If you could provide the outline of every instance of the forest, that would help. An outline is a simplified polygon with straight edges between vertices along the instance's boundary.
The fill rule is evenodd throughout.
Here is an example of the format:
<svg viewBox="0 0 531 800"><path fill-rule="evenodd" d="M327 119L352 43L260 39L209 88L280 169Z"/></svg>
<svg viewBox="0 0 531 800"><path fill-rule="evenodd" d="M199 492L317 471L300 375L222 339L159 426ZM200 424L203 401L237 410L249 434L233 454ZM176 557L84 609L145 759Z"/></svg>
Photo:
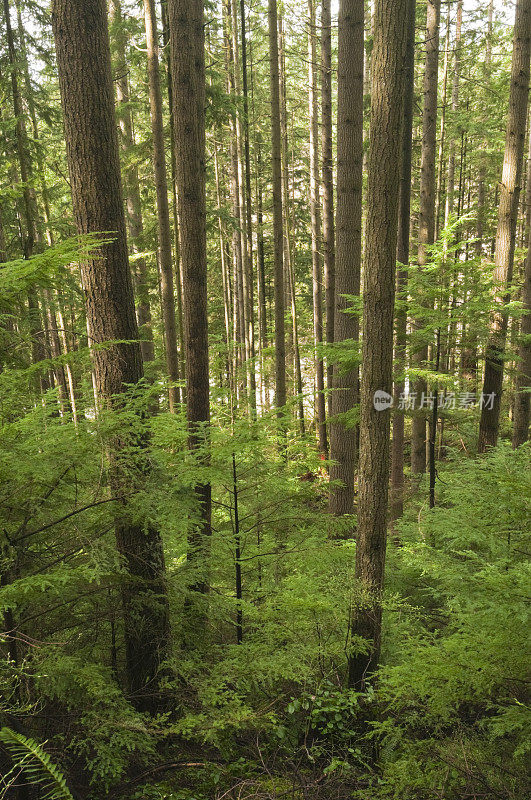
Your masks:
<svg viewBox="0 0 531 800"><path fill-rule="evenodd" d="M531 309L531 0L0 0L0 800L525 800L530 797L531 710L529 694Z"/></svg>

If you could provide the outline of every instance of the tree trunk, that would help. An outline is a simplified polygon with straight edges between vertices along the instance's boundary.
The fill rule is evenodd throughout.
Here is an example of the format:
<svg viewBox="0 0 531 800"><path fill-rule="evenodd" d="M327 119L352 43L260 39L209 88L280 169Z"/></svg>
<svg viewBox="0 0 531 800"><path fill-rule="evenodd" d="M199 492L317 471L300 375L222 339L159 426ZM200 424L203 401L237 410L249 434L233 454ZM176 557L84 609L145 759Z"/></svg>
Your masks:
<svg viewBox="0 0 531 800"><path fill-rule="evenodd" d="M166 367L169 379L174 384L178 382L180 377L177 337L171 238L163 127L162 104L159 69L157 22L154 0L144 0L144 11L146 38L151 127L153 140L153 166L157 205L158 236L160 263L161 301L164 332ZM180 402L180 388L172 384L169 389L169 411L174 414Z"/></svg>
<svg viewBox="0 0 531 800"><path fill-rule="evenodd" d="M416 0L408 0L407 9L407 23L405 55L404 59L403 124L401 138L401 150L398 219L397 260L397 294L404 294L407 288L410 241L410 214L411 192L413 107L414 87L415 35ZM391 467L391 515L393 520L399 519L403 512L404 456L404 414L396 410L393 420ZM407 310L404 306L397 310L395 317L395 369L397 375L394 386L394 409L398 409L400 397L405 390L405 378L407 331Z"/></svg>
<svg viewBox="0 0 531 800"><path fill-rule="evenodd" d="M130 99L128 81L128 66L126 56L126 44L120 0L110 0L110 12L113 25L114 40L117 54L117 74L115 82L117 107L121 146L124 154L134 146L133 118L129 105ZM143 257L138 257L133 272L135 276L137 300L137 317L141 341L141 350L144 363L154 360L154 351L148 283L147 265ZM138 170L134 163L125 170L123 184L125 189L127 230L133 252L138 253L142 248L143 225Z"/></svg>
<svg viewBox="0 0 531 800"><path fill-rule="evenodd" d="M205 164L205 71L204 48L204 0L169 0L170 53L172 70L176 174L180 228L180 245L183 280L184 342L186 351L187 415L189 434L189 446L192 451L200 450L198 456L205 468L209 463L209 435L208 428L210 420L207 291ZM189 560L195 568L194 588L200 592L208 592L208 559L211 528L211 483L204 481L195 486L201 512L200 522L189 538Z"/></svg>
<svg viewBox="0 0 531 800"><path fill-rule="evenodd" d="M504 307L509 298L513 269L517 218L526 127L530 69L531 29L531 0L517 0L515 16L511 78L504 158L501 183L494 261L494 277L497 309L492 318L489 338L486 349L483 391L483 405L480 419L478 449L480 453L496 445L498 437L507 328L507 316Z"/></svg>
<svg viewBox="0 0 531 800"><path fill-rule="evenodd" d="M322 0L321 23L321 95L322 109L321 114L322 136L322 180L323 192L322 197L323 219L323 252L326 318L325 329L325 342L331 345L334 341L335 263L333 174L332 133L332 76L331 53L331 15L330 0ZM333 375L332 359L327 359L328 414L331 415L331 394Z"/></svg>
<svg viewBox="0 0 531 800"><path fill-rule="evenodd" d="M418 256L418 263L421 268L428 263L428 246L434 243L435 229L435 171L437 120L437 103L439 40L440 0L428 0L427 7L426 50L424 80L424 104L423 108L420 194ZM412 421L411 467L412 473L424 473L426 468L426 420L424 412L421 408L414 413ZM424 343L418 346L412 357L413 367L425 369L428 356L428 346ZM419 401L428 388L425 379L415 379L414 390Z"/></svg>
<svg viewBox="0 0 531 800"><path fill-rule="evenodd" d="M393 325L398 208L404 56L408 0L375 0L375 33L372 63L370 144L367 198L367 234L364 276L363 350L361 391L360 460L358 531L355 574L364 595L362 603L353 613L352 634L370 640L369 652L349 657L349 683L351 687L363 686L366 678L376 668L379 656L381 627L381 596L383 585L387 530L387 503L389 472L390 407L375 408L375 393L382 390L390 396L392 391Z"/></svg>
<svg viewBox="0 0 531 800"><path fill-rule="evenodd" d="M451 110L454 117L453 121L455 125L455 116L458 110L461 58L461 35L463 4L462 0L458 0L456 14L454 48L454 65L452 89L451 104ZM449 144L448 167L448 174L446 198L445 211L445 226L448 224L449 218L454 209L455 175L455 139L452 137Z"/></svg>
<svg viewBox="0 0 531 800"><path fill-rule="evenodd" d="M313 319L315 355L316 391L315 401L319 448L321 454L326 458L328 452L326 422L326 411L324 389L324 363L318 349L322 344L323 338L321 257L321 223L319 189L319 149L317 95L317 66L315 9L314 0L308 0L309 24L308 42L309 120L309 144L310 198L313 302Z"/></svg>
<svg viewBox="0 0 531 800"><path fill-rule="evenodd" d="M13 109L16 125L15 129L16 137L17 157L20 173L20 180L23 186L22 206L21 210L22 246L24 258L31 258L38 239L37 220L37 211L34 192L31 187L31 165L27 133L18 78L17 60L8 0L4 0L4 11L9 61L11 68L11 78ZM45 352L44 333L36 291L32 288L28 292L28 307L31 338L31 352L32 362L36 364L44 360L46 356ZM40 390L41 396L49 387L49 381L42 371L37 381L36 392Z"/></svg>
<svg viewBox="0 0 531 800"><path fill-rule="evenodd" d="M143 373L129 264L121 187L117 131L113 103L113 87L105 0L55 0L52 18L64 119L65 135L75 223L80 234L113 232L113 241L101 246L97 254L81 265L90 343L117 342L104 348L94 347L92 353L96 386L102 403L118 407L127 384L137 384ZM157 705L160 666L169 653L169 616L164 574L164 555L159 532L132 515L125 505L116 522L116 537L118 550L126 565L128 578L124 579L122 592L128 681L133 700L140 709L154 710ZM138 434L122 429L112 442L110 479L112 496L124 496L141 485L149 468ZM129 457L126 470L121 464L120 450L136 447L139 455Z"/></svg>
<svg viewBox="0 0 531 800"><path fill-rule="evenodd" d="M334 329L334 342L349 340L357 342L359 335L359 321L356 315L345 313L352 303L344 295L359 295L360 287L362 209L363 115L364 4L364 0L342 0L339 11L338 32L338 89L336 254ZM354 510L354 471L357 454L357 426L350 422L347 426L336 417L352 411L358 402L358 368L346 372L335 363L331 404L332 418L330 425L330 457L332 461L330 469L330 512L335 515L352 514Z"/></svg>
<svg viewBox="0 0 531 800"><path fill-rule="evenodd" d="M515 448L527 442L529 431L531 391L531 128L530 126L527 172L526 201L525 232L528 248L524 268L524 274L522 290L522 302L524 313L521 323L518 371L516 380L513 419L513 447Z"/></svg>
<svg viewBox="0 0 531 800"><path fill-rule="evenodd" d="M277 409L282 409L286 402L285 337L284 307L285 303L284 296L283 228L281 166L280 103L278 37L277 0L268 0L268 21L269 43L271 122L272 185L273 199L274 276L275 328L275 404Z"/></svg>

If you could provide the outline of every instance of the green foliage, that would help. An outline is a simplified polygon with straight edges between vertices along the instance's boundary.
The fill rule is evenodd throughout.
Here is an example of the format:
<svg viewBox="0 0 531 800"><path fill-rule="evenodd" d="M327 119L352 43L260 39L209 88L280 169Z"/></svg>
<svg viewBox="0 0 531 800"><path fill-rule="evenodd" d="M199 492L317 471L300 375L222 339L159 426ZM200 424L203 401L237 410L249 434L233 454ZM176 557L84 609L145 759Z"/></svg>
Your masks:
<svg viewBox="0 0 531 800"><path fill-rule="evenodd" d="M51 756L34 740L14 731L6 726L0 730L0 742L9 753L14 763L12 771L3 778L4 787L0 793L0 797L5 797L12 783L19 783L21 773L29 786L38 787L40 797L44 800L74 800L63 775L56 765L52 761Z"/></svg>

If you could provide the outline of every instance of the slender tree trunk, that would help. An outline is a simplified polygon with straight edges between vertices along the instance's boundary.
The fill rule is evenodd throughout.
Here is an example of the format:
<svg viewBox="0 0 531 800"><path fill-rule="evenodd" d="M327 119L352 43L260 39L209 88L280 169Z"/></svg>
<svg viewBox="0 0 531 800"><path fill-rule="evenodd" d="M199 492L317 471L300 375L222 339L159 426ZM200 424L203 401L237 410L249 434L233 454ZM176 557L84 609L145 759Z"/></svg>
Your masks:
<svg viewBox="0 0 531 800"><path fill-rule="evenodd" d="M451 102L451 108L454 119L458 109L461 60L461 35L463 4L462 0L457 0L454 46L454 61L453 78ZM445 225L447 225L451 213L453 213L455 184L455 139L452 137L449 144L448 167L448 174L446 198L445 211Z"/></svg>
<svg viewBox="0 0 531 800"><path fill-rule="evenodd" d="M415 33L416 0L408 0L406 42L404 61L403 122L401 140L397 251L397 295L405 295L407 287L410 243L410 215L411 193L413 107L414 87ZM394 521L403 514L404 455L404 413L395 412L392 425L391 482L391 516ZM394 386L394 408L398 409L400 397L405 392L405 378L407 331L407 310L404 305L397 310L395 317L395 368L397 375ZM404 304L406 298L401 297Z"/></svg>
<svg viewBox="0 0 531 800"><path fill-rule="evenodd" d="M210 422L206 234L205 158L205 71L204 48L204 0L168 0L173 91L173 108L176 166L176 180L179 208L181 258L183 277L184 340L186 351L187 409L190 450L199 452L198 456L204 467L209 465L209 438L208 427ZM189 557L196 569L194 588L201 592L208 591L208 558L211 527L211 484L205 481L197 484L195 488L201 511L200 522L189 538Z"/></svg>
<svg viewBox="0 0 531 800"><path fill-rule="evenodd" d="M128 384L137 384L143 373L128 258L125 223L122 199L117 131L115 122L106 5L105 0L55 0L52 16L75 222L80 234L114 232L114 241L101 246L97 255L81 265L90 343L117 342L104 348L94 347L92 354L97 390L102 402L115 407ZM124 506L116 522L117 548L124 560L129 578L124 580L122 591L128 683L134 701L140 709L153 710L157 706L160 666L169 653L169 616L164 574L164 557L160 533L150 525L146 526ZM112 496L121 496L135 490L145 479L148 461L142 453L143 445L135 431L123 430L113 441L110 454L111 462L110 480ZM127 471L121 463L120 450L136 444L139 454L128 459Z"/></svg>
<svg viewBox="0 0 531 800"><path fill-rule="evenodd" d="M4 11L9 62L11 67L11 79L13 110L15 118L15 126L17 157L20 174L20 180L23 186L22 195L21 221L23 254L25 258L31 258L38 240L37 213L35 195L31 187L31 165L27 132L19 85L17 60L8 0L4 0ZM35 365L45 359L44 331L36 292L33 288L28 291L28 306L31 337L31 353L32 361ZM36 388L42 395L49 387L49 381L42 371L38 379Z"/></svg>
<svg viewBox="0 0 531 800"><path fill-rule="evenodd" d="M404 53L409 0L375 0L375 34L372 61L371 110L366 257L364 276L363 350L361 392L359 511L355 576L366 596L362 605L353 611L352 635L370 640L370 651L349 658L349 683L350 687L363 686L368 675L374 671L379 660L381 628L381 596L383 585L387 530L387 510L389 466L390 407L378 408L375 400L379 391L392 393L393 323L397 237L401 122L403 105Z"/></svg>
<svg viewBox="0 0 531 800"><path fill-rule="evenodd" d="M322 0L321 23L321 98L322 108L321 115L322 137L322 181L323 191L322 196L323 218L323 252L326 318L325 331L325 342L331 345L334 341L335 266L333 171L332 138L332 99L331 14L330 0ZM331 359L327 359L328 414L331 415L331 394L333 375L333 365Z"/></svg>
<svg viewBox="0 0 531 800"><path fill-rule="evenodd" d="M253 264L252 212L251 169L250 156L249 111L246 27L245 10L245 0L240 0L241 69L242 78L243 114L242 124L243 132L244 162L245 210L245 222L247 257L247 284L248 288L246 300L248 305L247 320L247 338L249 345L249 357L251 361L249 367L249 390L251 416L256 417L257 400L256 393L255 338Z"/></svg>
<svg viewBox="0 0 531 800"><path fill-rule="evenodd" d="M133 117L129 106L130 100L126 43L120 0L110 0L110 10L117 56L117 74L115 82L117 107L120 135L120 144L125 154L135 143L133 128ZM148 282L148 273L146 261L143 257L138 257L135 261L134 273L136 282L137 306L137 317L141 341L142 358L145 363L154 360L154 350ZM131 165L125 171L123 181L126 199L126 218L128 235L134 254L142 251L143 226L139 179L137 165Z"/></svg>
<svg viewBox="0 0 531 800"><path fill-rule="evenodd" d="M271 138L272 169L273 213L274 263L275 338L275 404L277 409L281 409L286 403L285 335L284 308L284 280L282 204L281 158L280 111L280 95L279 72L277 0L268 0L269 61L270 65Z"/></svg>
<svg viewBox="0 0 531 800"><path fill-rule="evenodd" d="M439 239L440 228L441 204L443 191L444 171L443 167L444 161L447 101L449 64L452 0L449 0L447 10L443 73L440 130L436 192L435 215L435 240Z"/></svg>
<svg viewBox="0 0 531 800"><path fill-rule="evenodd" d="M521 323L518 368L515 390L513 420L513 447L515 448L527 442L529 431L531 390L531 128L530 126L527 172L526 201L525 231L527 246L527 253L525 261L522 291L522 302L524 313Z"/></svg>
<svg viewBox="0 0 531 800"><path fill-rule="evenodd" d="M498 437L507 328L507 314L504 307L508 300L512 281L517 218L525 139L530 71L531 27L531 0L517 0L515 17L511 77L504 160L502 173L494 261L494 276L497 308L491 322L491 330L486 350L483 390L483 405L480 419L478 449L480 453L496 445Z"/></svg>
<svg viewBox="0 0 531 800"><path fill-rule="evenodd" d="M437 99L439 44L440 0L427 0L426 56L425 60L421 166L418 255L418 263L421 268L427 264L429 259L428 248L434 242L435 230L435 171L437 120ZM413 473L424 473L426 468L426 420L424 412L421 408L414 413L412 423L411 468ZM428 356L428 344L421 344L412 355L413 367L425 369ZM417 379L413 385L418 402L427 391L427 385L425 379Z"/></svg>
<svg viewBox="0 0 531 800"><path fill-rule="evenodd" d="M162 103L159 68L157 21L154 0L144 0L144 12L146 39L151 126L153 141L153 167L157 204L157 214L160 267L161 301L164 332L166 367L169 378L173 385L180 380L179 359L178 353L171 240L171 233L169 211L162 110ZM174 414L180 402L180 391L178 386L172 385L169 389L169 411Z"/></svg>
<svg viewBox="0 0 531 800"><path fill-rule="evenodd" d="M317 349L323 344L321 253L321 223L319 189L319 149L317 95L317 65L315 8L314 0L308 0L309 23L308 44L309 67L308 72L309 96L309 147L311 238L312 260L313 315L315 357L316 389L315 401L319 448L321 453L326 459L328 452L326 422L326 411L324 389L324 362Z"/></svg>
<svg viewBox="0 0 531 800"><path fill-rule="evenodd" d="M172 112L173 102L172 77L169 41L170 37L168 15L168 0L160 0L163 45L165 51L164 62L165 66L170 123L171 178L172 212L173 230L174 236L175 293L178 327L178 339L180 344L179 355L180 374L184 377L186 372L184 347L183 296L182 273L180 259L180 249L177 193L176 188L175 143L174 121ZM186 401L186 388L184 385L181 392L182 403Z"/></svg>
<svg viewBox="0 0 531 800"><path fill-rule="evenodd" d="M359 321L356 315L345 313L352 303L344 295L360 295L362 208L363 119L364 4L364 0L341 0L339 12L338 36L337 192L335 302L334 319L334 339L337 343L347 340L357 341L359 337ZM345 372L336 364L334 368L333 388L331 404L332 418L330 425L330 457L332 461L330 469L330 512L335 515L352 514L354 510L354 471L357 454L357 427L352 421L347 425L337 419L338 415L351 414L358 401L358 368Z"/></svg>

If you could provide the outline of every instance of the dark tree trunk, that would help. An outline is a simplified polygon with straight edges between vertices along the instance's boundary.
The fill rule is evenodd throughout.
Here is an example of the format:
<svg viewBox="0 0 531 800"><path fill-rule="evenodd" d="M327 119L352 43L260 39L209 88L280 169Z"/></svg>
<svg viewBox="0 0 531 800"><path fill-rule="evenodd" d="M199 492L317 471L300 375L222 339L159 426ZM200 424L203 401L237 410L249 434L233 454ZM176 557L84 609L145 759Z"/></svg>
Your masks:
<svg viewBox="0 0 531 800"><path fill-rule="evenodd" d="M401 145L398 222L397 259L398 264L396 289L398 294L404 293L407 287L410 240L410 213L412 162L412 138L414 81L415 31L416 0L408 0L407 9L407 25L404 67L403 118ZM407 330L407 308L401 307L395 314L395 368L397 375L394 386L394 408L391 465L391 516L394 521L401 516L403 511L404 457L404 414L397 411L401 394L405 391L405 377Z"/></svg>
<svg viewBox="0 0 531 800"><path fill-rule="evenodd" d="M187 413L190 450L198 452L199 461L206 467L209 462L209 424L210 418L207 289L205 168L205 72L204 49L204 8L202 0L168 0L172 76L176 176L180 229L180 246L183 282L184 341L186 353ZM189 560L195 569L193 588L202 593L208 591L208 567L211 527L211 488L208 482L196 484L196 493L201 509L200 522L189 538Z"/></svg>
<svg viewBox="0 0 531 800"><path fill-rule="evenodd" d="M518 371L516 380L513 417L513 447L518 447L527 441L529 433L531 389L531 129L530 127L527 172L526 201L525 234L528 249L524 267L524 273L522 291L522 302L524 313L521 323Z"/></svg>
<svg viewBox="0 0 531 800"><path fill-rule="evenodd" d="M361 390L360 467L358 530L356 553L356 578L364 595L362 604L353 610L352 635L370 640L369 652L349 657L349 686L363 686L366 678L376 668L379 656L381 628L381 594L383 586L387 530L387 510L389 467L390 408L375 409L375 393L382 390L390 395L392 391L393 321L397 235L401 123L403 106L402 95L404 83L404 50L409 0L375 0L374 45L372 60L370 147L367 198L367 233L364 278L363 349Z"/></svg>
<svg viewBox="0 0 531 800"><path fill-rule="evenodd" d="M428 248L435 240L435 176L437 117L437 102L439 42L440 0L428 0L427 5L426 49L424 83L424 101L422 123L422 137L419 222L418 263L420 267L426 266L429 258ZM411 467L412 473L424 473L426 468L426 418L423 409L414 412L412 423ZM413 367L425 369L428 356L428 346L423 342L412 355ZM418 403L427 389L427 382L421 378L414 381L414 388Z"/></svg>
<svg viewBox="0 0 531 800"><path fill-rule="evenodd" d="M143 373L128 256L121 186L117 131L115 120L106 5L105 0L54 0L53 23L75 223L80 234L113 232L113 242L103 244L96 255L82 264L81 271L90 341L97 392L102 404L120 407L119 398L129 384L137 384ZM117 548L127 568L122 591L128 681L133 701L140 709L155 710L158 698L158 682L161 664L169 654L169 615L164 573L164 555L159 532L131 515L125 503L116 523ZM123 430L114 438L110 448L110 478L112 495L122 496L135 490L145 479L148 463L142 451L143 443L133 431ZM133 446L139 454L130 457L124 471L120 450ZM97 346L105 342L117 342L103 348Z"/></svg>
<svg viewBox="0 0 531 800"><path fill-rule="evenodd" d="M333 172L332 135L332 75L331 52L331 15L330 0L322 0L321 25L321 51L322 151L323 218L323 253L326 319L325 326L325 340L328 345L334 342L335 265ZM328 359L327 368L328 410L331 415L331 398L330 391L332 387L333 373L333 364Z"/></svg>
<svg viewBox="0 0 531 800"><path fill-rule="evenodd" d="M159 245L161 297L167 376L173 384L178 382L180 377L175 305L170 223L163 128L162 103L159 69L157 23L154 0L144 0L144 8L151 124L153 140L153 166L157 203L158 241ZM180 402L180 391L178 386L172 385L169 390L169 410L174 413Z"/></svg>
<svg viewBox="0 0 531 800"><path fill-rule="evenodd" d="M517 219L525 140L530 71L531 27L531 0L517 0L515 17L511 77L504 160L502 172L494 261L494 277L497 309L492 318L490 334L486 349L483 394L484 401L480 419L478 449L480 453L496 445L498 438L505 351L508 321L504 307L509 298L513 269ZM493 399L491 407L488 397Z"/></svg>
<svg viewBox="0 0 531 800"><path fill-rule="evenodd" d="M359 295L360 289L362 206L363 122L364 5L364 0L342 0L339 11L338 36L337 202L336 221L336 261L335 284L334 339L337 343L347 340L357 341L359 336L359 321L356 315L345 313L352 303L344 295ZM330 512L335 515L351 514L354 510L354 472L357 454L357 426L347 425L333 418L353 411L358 401L358 368L345 372L338 365L334 365L330 431L330 480L334 482L330 489Z"/></svg>
<svg viewBox="0 0 531 800"><path fill-rule="evenodd" d="M273 211L274 267L275 336L275 404L277 409L281 409L286 403L285 335L285 323L284 319L285 307L284 284L283 234L281 159L279 56L278 47L278 33L277 0L268 0L269 61L270 65L271 138Z"/></svg>
<svg viewBox="0 0 531 800"><path fill-rule="evenodd" d="M311 249L312 254L313 318L315 354L316 390L315 401L319 449L322 455L326 458L328 453L326 422L326 408L324 390L324 365L322 357L318 350L323 340L321 250L321 224L319 186L319 148L317 94L317 65L315 8L314 0L308 0L309 23L308 46L309 69L308 73L309 91L309 117L310 123L309 138L310 160L309 158L310 176Z"/></svg>
<svg viewBox="0 0 531 800"><path fill-rule="evenodd" d="M126 154L135 144L133 126L133 118L131 113L128 74L128 67L126 55L126 41L120 0L110 0L110 9L114 32L114 40L117 58L115 86L121 147ZM142 256L136 259L134 272L137 298L137 317L141 341L141 350L144 363L154 360L154 347L151 320L151 312L148 285L148 273L146 261ZM142 249L143 223L138 170L135 163L124 171L123 183L125 192L127 230L133 253L139 253Z"/></svg>

